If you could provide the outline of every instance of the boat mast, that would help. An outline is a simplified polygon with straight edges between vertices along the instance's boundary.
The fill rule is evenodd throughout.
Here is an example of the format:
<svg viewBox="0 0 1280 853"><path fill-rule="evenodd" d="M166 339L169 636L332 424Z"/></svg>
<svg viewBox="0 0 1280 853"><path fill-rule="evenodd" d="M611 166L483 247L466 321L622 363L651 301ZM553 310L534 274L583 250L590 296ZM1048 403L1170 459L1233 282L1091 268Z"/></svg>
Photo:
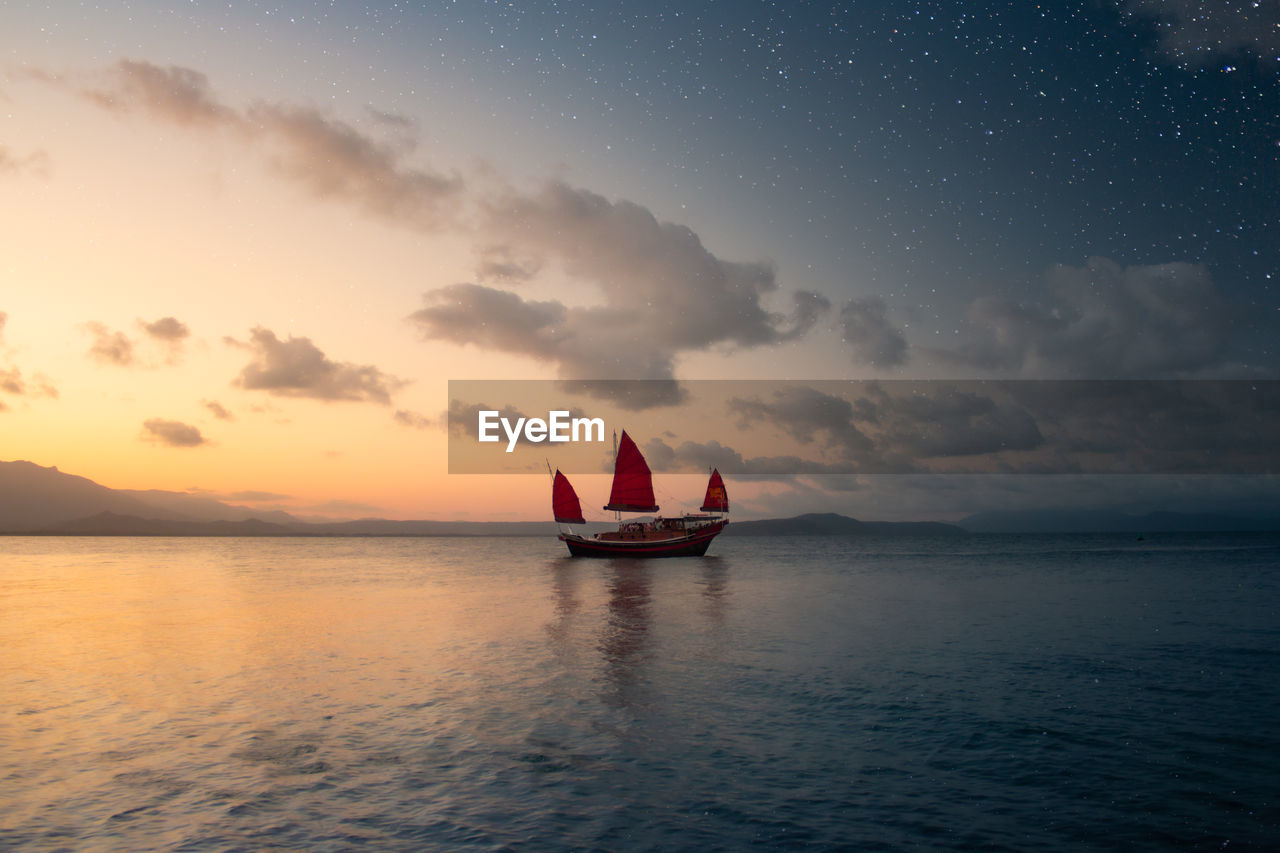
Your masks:
<svg viewBox="0 0 1280 853"><path fill-rule="evenodd" d="M616 427L613 431L613 447L615 466L615 470L616 472L616 467L618 455L618 441ZM615 510L615 519L620 525L621 519L621 510Z"/></svg>

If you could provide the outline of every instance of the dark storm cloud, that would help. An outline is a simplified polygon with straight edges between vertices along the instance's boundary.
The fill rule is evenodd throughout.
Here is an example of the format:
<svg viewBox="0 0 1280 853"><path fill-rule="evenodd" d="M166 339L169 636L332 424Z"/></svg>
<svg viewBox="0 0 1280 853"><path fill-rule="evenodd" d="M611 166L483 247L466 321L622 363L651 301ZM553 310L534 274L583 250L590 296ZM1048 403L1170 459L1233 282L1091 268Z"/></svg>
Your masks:
<svg viewBox="0 0 1280 853"><path fill-rule="evenodd" d="M1177 61L1198 65L1235 53L1250 53L1265 61L1274 62L1280 60L1280 4L1266 0L1219 0L1213 3L1202 0L1123 0L1123 6L1129 13L1155 22L1162 50Z"/></svg>
<svg viewBox="0 0 1280 853"><path fill-rule="evenodd" d="M108 329L104 324L97 322L84 323L84 329L94 337L88 353L91 358L100 363L121 366L131 366L135 363L133 342L121 332Z"/></svg>
<svg viewBox="0 0 1280 853"><path fill-rule="evenodd" d="M1057 266L1047 277L1050 305L1027 305L993 297L983 297L970 304L966 317L977 339L952 350L927 350L942 359L976 368L1044 378L1151 378L1192 376L1233 367L1227 360L1232 313L1204 265L1181 263L1124 267L1108 259L1093 258L1083 267Z"/></svg>
<svg viewBox="0 0 1280 853"><path fill-rule="evenodd" d="M887 307L883 299L878 296L850 300L842 309L840 317L843 330L843 340L852 353L854 363L883 368L902 366L907 360L908 348L906 340L901 330L890 323L887 316Z"/></svg>
<svg viewBox="0 0 1280 853"><path fill-rule="evenodd" d="M389 406L391 394L400 389L405 383L371 365L333 362L307 337L280 340L271 330L258 327L252 330L248 344L238 344L254 352L254 359L242 369L234 384L249 390L264 390L276 395L310 398L328 401L366 401Z"/></svg>
<svg viewBox="0 0 1280 853"><path fill-rule="evenodd" d="M143 438L150 441L172 447L195 447L210 443L196 427L177 421L161 419L149 419L143 423Z"/></svg>

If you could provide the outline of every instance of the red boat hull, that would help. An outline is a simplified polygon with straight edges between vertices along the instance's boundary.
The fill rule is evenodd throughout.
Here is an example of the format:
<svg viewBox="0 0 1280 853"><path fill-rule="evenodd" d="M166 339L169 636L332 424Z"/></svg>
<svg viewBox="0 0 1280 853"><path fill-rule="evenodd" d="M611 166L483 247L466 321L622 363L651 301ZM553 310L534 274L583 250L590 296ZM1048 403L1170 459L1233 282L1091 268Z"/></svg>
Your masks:
<svg viewBox="0 0 1280 853"><path fill-rule="evenodd" d="M724 528L728 521L721 520L695 530L686 536L663 540L603 540L562 533L559 538L565 542L572 556L605 558L618 557L644 558L700 556L705 554L711 542Z"/></svg>

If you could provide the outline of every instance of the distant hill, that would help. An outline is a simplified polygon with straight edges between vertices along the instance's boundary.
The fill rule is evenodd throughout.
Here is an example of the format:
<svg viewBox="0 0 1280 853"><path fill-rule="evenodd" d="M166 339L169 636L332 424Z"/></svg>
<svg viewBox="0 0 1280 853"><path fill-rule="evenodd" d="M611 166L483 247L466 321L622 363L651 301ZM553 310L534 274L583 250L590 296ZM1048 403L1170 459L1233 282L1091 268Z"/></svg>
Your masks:
<svg viewBox="0 0 1280 853"><path fill-rule="evenodd" d="M957 522L958 526L975 533L1077 533L1143 533L1280 531L1280 518L1191 513L1155 512L1139 515L1111 511L1042 509L985 512L969 516Z"/></svg>
<svg viewBox="0 0 1280 853"><path fill-rule="evenodd" d="M143 491L113 490L85 478L25 461L0 462L0 533L46 532L103 513L117 516L160 521L190 521L195 522L260 520L285 525L301 522L284 512L259 512L247 507L228 505L204 496L155 490Z"/></svg>
<svg viewBox="0 0 1280 853"><path fill-rule="evenodd" d="M255 519L205 521L145 518L106 511L84 518L61 523L37 532L51 535L109 536L229 536L233 537L315 535L306 531L308 524L298 527L282 525Z"/></svg>
<svg viewBox="0 0 1280 853"><path fill-rule="evenodd" d="M917 535L964 536L968 532L960 527L939 522L866 522L833 513L811 513L789 518L734 522L724 529L723 536L852 536Z"/></svg>

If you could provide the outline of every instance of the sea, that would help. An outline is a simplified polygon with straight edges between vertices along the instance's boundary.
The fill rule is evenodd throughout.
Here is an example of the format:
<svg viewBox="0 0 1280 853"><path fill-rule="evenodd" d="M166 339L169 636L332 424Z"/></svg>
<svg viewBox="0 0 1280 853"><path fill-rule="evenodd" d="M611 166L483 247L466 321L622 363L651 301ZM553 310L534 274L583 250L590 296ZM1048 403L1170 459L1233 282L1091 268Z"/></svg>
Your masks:
<svg viewBox="0 0 1280 853"><path fill-rule="evenodd" d="M0 849L24 851L312 851L967 850L1280 850L1280 535L975 535L958 538L719 538L707 557L644 561L571 559L556 538L0 538Z"/></svg>

